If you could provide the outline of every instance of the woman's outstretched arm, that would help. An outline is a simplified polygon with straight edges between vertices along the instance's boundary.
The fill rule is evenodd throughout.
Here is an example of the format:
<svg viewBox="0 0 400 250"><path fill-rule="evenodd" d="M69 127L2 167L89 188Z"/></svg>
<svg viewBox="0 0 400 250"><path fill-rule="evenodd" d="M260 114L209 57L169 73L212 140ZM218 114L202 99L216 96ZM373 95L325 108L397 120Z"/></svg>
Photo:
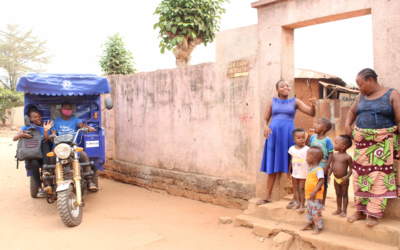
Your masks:
<svg viewBox="0 0 400 250"><path fill-rule="evenodd" d="M315 106L316 102L316 99L314 98L310 98L309 101L311 102L311 106L310 106L306 104L301 100L297 98L296 99L296 107L302 112L313 117L315 116L316 110Z"/></svg>

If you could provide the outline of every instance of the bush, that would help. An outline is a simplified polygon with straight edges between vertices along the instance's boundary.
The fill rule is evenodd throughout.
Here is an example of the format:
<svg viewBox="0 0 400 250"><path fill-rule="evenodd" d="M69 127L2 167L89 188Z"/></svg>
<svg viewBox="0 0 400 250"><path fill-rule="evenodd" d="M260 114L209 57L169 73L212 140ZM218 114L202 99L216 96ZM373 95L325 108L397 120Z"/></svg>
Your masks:
<svg viewBox="0 0 400 250"><path fill-rule="evenodd" d="M23 94L15 91L3 88L0 88L0 119L4 125L7 118L7 110L12 108L15 107L23 105Z"/></svg>
<svg viewBox="0 0 400 250"><path fill-rule="evenodd" d="M125 48L124 43L122 39L119 34L115 34L109 38L105 45L104 53L100 61L100 65L103 71L107 75L122 74L122 75L134 73L135 71L133 64L133 57L130 51Z"/></svg>

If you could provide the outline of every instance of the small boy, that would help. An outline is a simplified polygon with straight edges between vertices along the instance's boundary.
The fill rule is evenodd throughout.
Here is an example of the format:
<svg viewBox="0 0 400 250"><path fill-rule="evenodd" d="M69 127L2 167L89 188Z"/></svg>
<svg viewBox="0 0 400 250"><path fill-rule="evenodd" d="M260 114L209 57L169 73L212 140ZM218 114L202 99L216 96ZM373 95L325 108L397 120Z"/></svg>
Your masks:
<svg viewBox="0 0 400 250"><path fill-rule="evenodd" d="M333 154L331 166L329 172L329 177L333 171L334 177L334 184L336 193L337 203L337 210L332 215L339 215L346 218L347 213L348 199L348 195L349 179L352 173L353 163L352 157L345 152L352 146L352 138L347 135L340 135L335 138L334 143L334 149L338 152Z"/></svg>
<svg viewBox="0 0 400 250"><path fill-rule="evenodd" d="M317 120L314 124L315 134L310 137L310 146L316 146L320 147L323 153L323 158L320 163L320 165L324 170L324 195L322 204L325 206L325 203L328 186L328 176L329 168L333 153L334 150L332 140L328 137L326 135L332 127L332 123L326 118L322 118Z"/></svg>
<svg viewBox="0 0 400 250"><path fill-rule="evenodd" d="M314 230L313 234L318 234L323 228L322 212L323 207L322 203L324 190L324 171L320 164L320 163L323 158L323 152L321 148L316 146L311 146L307 152L306 160L308 164L308 172L305 184L305 197L307 201L307 212L306 216L308 223L302 230Z"/></svg>
<svg viewBox="0 0 400 250"><path fill-rule="evenodd" d="M292 134L294 139L295 145L291 146L288 151L291 156L290 166L292 174L292 181L294 196L295 204L293 208L296 209L299 213L303 213L305 209L304 210L305 200L304 187L308 168L306 160L307 152L309 147L305 145L306 141L306 133L304 129L300 128L294 130Z"/></svg>

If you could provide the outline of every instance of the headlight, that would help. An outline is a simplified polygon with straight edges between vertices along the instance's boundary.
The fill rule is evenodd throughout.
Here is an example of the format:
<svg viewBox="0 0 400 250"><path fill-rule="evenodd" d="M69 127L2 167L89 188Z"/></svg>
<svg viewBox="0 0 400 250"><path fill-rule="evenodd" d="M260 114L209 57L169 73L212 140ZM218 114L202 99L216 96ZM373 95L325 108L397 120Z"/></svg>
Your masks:
<svg viewBox="0 0 400 250"><path fill-rule="evenodd" d="M54 151L57 157L61 159L66 159L71 155L72 149L68 144L62 143L55 147Z"/></svg>

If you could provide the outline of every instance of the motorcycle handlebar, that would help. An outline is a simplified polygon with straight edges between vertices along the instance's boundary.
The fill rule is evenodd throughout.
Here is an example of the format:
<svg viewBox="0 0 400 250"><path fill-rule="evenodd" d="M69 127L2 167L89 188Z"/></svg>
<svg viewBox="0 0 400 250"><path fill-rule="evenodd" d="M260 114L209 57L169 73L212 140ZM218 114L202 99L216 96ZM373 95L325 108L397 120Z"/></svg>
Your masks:
<svg viewBox="0 0 400 250"><path fill-rule="evenodd" d="M75 144L80 132L82 131L87 133L89 129L85 127L78 129L78 131L77 131L73 140L74 145Z"/></svg>

